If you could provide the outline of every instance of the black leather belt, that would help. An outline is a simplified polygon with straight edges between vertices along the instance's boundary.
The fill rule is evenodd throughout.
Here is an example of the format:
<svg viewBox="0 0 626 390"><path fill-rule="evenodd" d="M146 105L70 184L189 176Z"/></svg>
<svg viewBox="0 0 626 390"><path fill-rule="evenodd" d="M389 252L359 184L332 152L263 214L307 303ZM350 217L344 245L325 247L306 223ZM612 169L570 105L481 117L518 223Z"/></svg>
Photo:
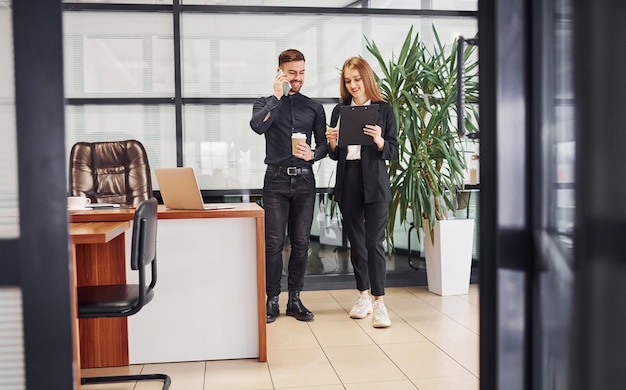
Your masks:
<svg viewBox="0 0 626 390"><path fill-rule="evenodd" d="M269 165L267 169L273 172L277 172L280 174L285 174L289 176L295 176L303 174L312 174L312 169L307 167L286 167L271 165Z"/></svg>

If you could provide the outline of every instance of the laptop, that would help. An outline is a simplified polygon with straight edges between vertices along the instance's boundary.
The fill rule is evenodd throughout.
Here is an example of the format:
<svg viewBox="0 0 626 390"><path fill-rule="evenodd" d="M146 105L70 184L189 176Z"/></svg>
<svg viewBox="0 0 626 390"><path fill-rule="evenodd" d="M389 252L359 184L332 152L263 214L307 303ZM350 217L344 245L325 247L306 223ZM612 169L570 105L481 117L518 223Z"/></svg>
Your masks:
<svg viewBox="0 0 626 390"><path fill-rule="evenodd" d="M169 209L194 210L209 210L232 209L236 207L234 205L214 204L204 204L195 173L192 167L179 167L175 168L156 168L154 171L165 207Z"/></svg>

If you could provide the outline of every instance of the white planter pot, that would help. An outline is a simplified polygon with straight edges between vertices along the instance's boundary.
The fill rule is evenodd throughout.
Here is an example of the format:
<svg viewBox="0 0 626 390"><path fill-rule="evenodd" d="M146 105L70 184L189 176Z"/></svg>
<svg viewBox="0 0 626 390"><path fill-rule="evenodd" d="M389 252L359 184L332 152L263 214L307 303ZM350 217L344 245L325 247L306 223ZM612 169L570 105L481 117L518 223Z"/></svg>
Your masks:
<svg viewBox="0 0 626 390"><path fill-rule="evenodd" d="M474 228L474 219L454 219L450 220L436 221L434 232L435 239L434 246L431 240L427 220L424 221L424 244L428 285L429 291L442 296L468 294L471 270Z"/></svg>

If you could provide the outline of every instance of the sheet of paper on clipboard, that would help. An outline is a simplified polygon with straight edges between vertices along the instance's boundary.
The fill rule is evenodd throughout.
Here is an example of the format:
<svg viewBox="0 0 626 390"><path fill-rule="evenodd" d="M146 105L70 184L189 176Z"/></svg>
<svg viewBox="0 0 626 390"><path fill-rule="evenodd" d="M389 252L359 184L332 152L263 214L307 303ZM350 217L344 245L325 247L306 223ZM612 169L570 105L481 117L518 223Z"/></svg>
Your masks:
<svg viewBox="0 0 626 390"><path fill-rule="evenodd" d="M369 145L373 143L373 139L371 136L364 134L363 129L367 123L373 125L377 123L377 119L379 107L376 103L362 106L341 106L340 110L338 146L355 145Z"/></svg>

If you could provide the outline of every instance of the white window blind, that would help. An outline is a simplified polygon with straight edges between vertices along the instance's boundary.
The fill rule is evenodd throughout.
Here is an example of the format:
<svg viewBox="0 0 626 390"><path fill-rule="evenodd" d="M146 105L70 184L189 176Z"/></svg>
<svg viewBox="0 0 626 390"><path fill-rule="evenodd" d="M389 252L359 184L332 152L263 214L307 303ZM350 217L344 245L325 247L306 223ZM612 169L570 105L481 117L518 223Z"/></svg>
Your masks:
<svg viewBox="0 0 626 390"><path fill-rule="evenodd" d="M435 43L431 28L434 23L443 42L452 42L458 35L475 36L478 22L473 18L416 16L412 15L341 15L330 13L253 14L221 11L217 12L183 12L180 21L181 32L182 146L183 165L195 167L201 189L223 191L261 189L264 169L265 139L252 131L249 125L253 104L228 100L251 99L270 95L280 51L292 47L302 50L306 57L306 76L302 93L314 99L324 99L328 123L334 103L327 102L330 97L338 102L341 66L348 56L362 55L379 72L379 66L366 49L364 36L374 40L386 58L398 53L410 26L428 44ZM176 120L173 103L174 91L173 39L171 16L167 13L88 11L75 12L65 11L64 18L65 93L67 98L172 98L169 108L167 103L117 106L114 101L89 105L69 106L66 112L66 138L68 150L77 141L112 140L132 137L141 140L148 149L151 168L176 165ZM335 162L327 158L314 164L317 187L334 187ZM440 1L396 1L377 2L373 8L439 8ZM448 0L446 4L464 9L475 7L476 0ZM314 6L344 7L352 2L325 0ZM283 0L253 2L263 6L294 5ZM221 2L184 0L183 5L197 4L216 5ZM297 5L304 8L314 4L305 2ZM248 1L228 3L251 5ZM153 181L155 190L159 183Z"/></svg>
<svg viewBox="0 0 626 390"><path fill-rule="evenodd" d="M19 235L17 169L15 107L13 49L12 18L11 1L0 1L0 240L9 239L16 239ZM25 390L25 363L24 356L22 308L21 292L19 288L0 288L0 390ZM2 260L14 261L15 259L3 259Z"/></svg>
<svg viewBox="0 0 626 390"><path fill-rule="evenodd" d="M10 4L0 1L0 239L15 238L19 236L18 211L16 136L15 113L14 78L11 8Z"/></svg>
<svg viewBox="0 0 626 390"><path fill-rule="evenodd" d="M23 335L22 307L21 294L19 288L0 288L0 363L0 390L21 390L26 389L25 384L25 375Z"/></svg>

